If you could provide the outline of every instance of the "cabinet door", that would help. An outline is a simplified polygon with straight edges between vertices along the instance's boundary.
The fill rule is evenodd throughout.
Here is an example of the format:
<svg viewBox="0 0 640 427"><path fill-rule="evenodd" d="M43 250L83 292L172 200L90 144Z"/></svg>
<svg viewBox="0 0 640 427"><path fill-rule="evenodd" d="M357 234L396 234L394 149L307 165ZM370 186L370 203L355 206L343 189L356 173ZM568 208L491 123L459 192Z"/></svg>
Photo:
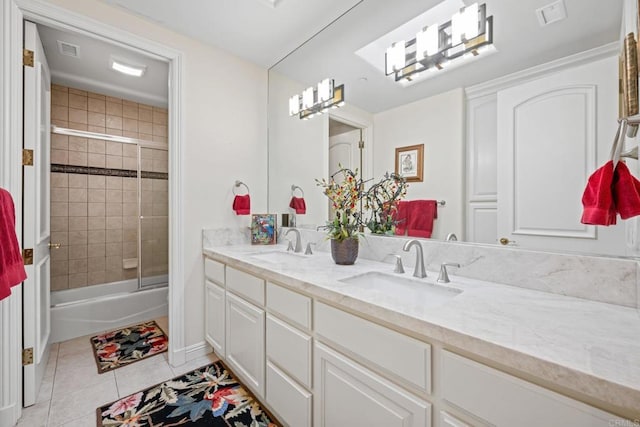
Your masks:
<svg viewBox="0 0 640 427"><path fill-rule="evenodd" d="M239 375L244 384L250 388L261 399L264 395L265 359L265 311L232 294L226 293L226 360L233 371Z"/></svg>
<svg viewBox="0 0 640 427"><path fill-rule="evenodd" d="M421 400L394 384L320 343L316 343L315 350L314 369L316 390L314 394L314 426L321 427L359 426L378 427L427 427L431 425L431 404Z"/></svg>
<svg viewBox="0 0 640 427"><path fill-rule="evenodd" d="M205 336L207 341L213 348L219 357L225 358L225 293L224 289L210 281L206 279L206 294L205 317Z"/></svg>

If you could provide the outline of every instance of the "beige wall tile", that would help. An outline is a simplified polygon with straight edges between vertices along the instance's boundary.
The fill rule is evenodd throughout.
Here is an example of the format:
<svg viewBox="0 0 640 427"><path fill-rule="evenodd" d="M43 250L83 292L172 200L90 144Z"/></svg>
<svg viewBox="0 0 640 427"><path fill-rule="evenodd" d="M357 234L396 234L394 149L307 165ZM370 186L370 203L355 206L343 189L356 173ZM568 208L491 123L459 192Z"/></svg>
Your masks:
<svg viewBox="0 0 640 427"><path fill-rule="evenodd" d="M137 191L137 178L123 178L123 187L122 185L123 190L130 190Z"/></svg>
<svg viewBox="0 0 640 427"><path fill-rule="evenodd" d="M68 161L70 165L81 166L86 166L88 165L88 161L87 152L75 151L69 151L68 157Z"/></svg>
<svg viewBox="0 0 640 427"><path fill-rule="evenodd" d="M69 211L69 207L68 203L64 202L52 202L51 205L51 216L54 217L68 217Z"/></svg>
<svg viewBox="0 0 640 427"><path fill-rule="evenodd" d="M65 91L56 89L52 89L51 95L52 97L51 99L52 105L59 106L63 106L68 107L69 105L68 95L68 91Z"/></svg>
<svg viewBox="0 0 640 427"><path fill-rule="evenodd" d="M123 157L122 160L122 169L127 170L137 170L137 160L136 158L128 157Z"/></svg>
<svg viewBox="0 0 640 427"><path fill-rule="evenodd" d="M153 206L153 211L152 211L154 216L167 216L168 214L168 207L166 203L154 203Z"/></svg>
<svg viewBox="0 0 640 427"><path fill-rule="evenodd" d="M109 135L122 136L122 131L121 129L117 129L107 128L105 132L105 133Z"/></svg>
<svg viewBox="0 0 640 427"><path fill-rule="evenodd" d="M141 170L144 171L152 171L153 167L153 160L151 159L141 159Z"/></svg>
<svg viewBox="0 0 640 427"><path fill-rule="evenodd" d="M51 275L52 277L56 276L67 275L69 274L69 261L67 260L61 260L54 263L53 261L51 264Z"/></svg>
<svg viewBox="0 0 640 427"><path fill-rule="evenodd" d="M152 135L153 133L153 125L151 122L139 121L138 126L138 131L139 133Z"/></svg>
<svg viewBox="0 0 640 427"><path fill-rule="evenodd" d="M134 229L123 229L123 242L126 243L134 243L137 248L137 229L133 228Z"/></svg>
<svg viewBox="0 0 640 427"><path fill-rule="evenodd" d="M140 215L145 216L149 216L153 215L153 207L151 203L144 203L142 204L141 205L141 211Z"/></svg>
<svg viewBox="0 0 640 427"><path fill-rule="evenodd" d="M70 201L69 206L69 217L86 217L87 215L87 203L71 203Z"/></svg>
<svg viewBox="0 0 640 427"><path fill-rule="evenodd" d="M123 136L125 137L138 139L139 137L139 135L137 131L131 131L123 130ZM129 145L131 145L130 143Z"/></svg>
<svg viewBox="0 0 640 427"><path fill-rule="evenodd" d="M106 255L106 250L105 245L107 245L103 243L101 244L91 244L91 242L88 246L88 257L90 260L90 265L91 263L91 258L98 258L100 257L104 259Z"/></svg>
<svg viewBox="0 0 640 427"><path fill-rule="evenodd" d="M102 256L96 257L92 257L88 258L88 271L91 272L103 271L103 273L106 269L106 256L103 254ZM104 245L102 245L103 253L104 251Z"/></svg>
<svg viewBox="0 0 640 427"><path fill-rule="evenodd" d="M70 245L68 248L68 254L69 260L87 258L88 249L87 245Z"/></svg>
<svg viewBox="0 0 640 427"><path fill-rule="evenodd" d="M137 146L133 144L122 144L122 150L121 155L125 157L130 157L137 158Z"/></svg>
<svg viewBox="0 0 640 427"><path fill-rule="evenodd" d="M155 142L167 145L167 137L165 136L159 136L155 135L152 137L152 141Z"/></svg>
<svg viewBox="0 0 640 427"><path fill-rule="evenodd" d="M69 160L69 152L68 150L64 150L52 149L50 154L51 158L51 163L54 164L60 164L64 165L68 164Z"/></svg>
<svg viewBox="0 0 640 427"><path fill-rule="evenodd" d="M55 105L53 105L51 109L51 120L69 121L69 108L65 106Z"/></svg>
<svg viewBox="0 0 640 427"><path fill-rule="evenodd" d="M107 102L111 102L114 103L119 104L121 105L123 101L122 98L119 98L107 96L106 99Z"/></svg>
<svg viewBox="0 0 640 427"><path fill-rule="evenodd" d="M152 170L156 172L167 173L168 171L168 162L165 160L152 160Z"/></svg>
<svg viewBox="0 0 640 427"><path fill-rule="evenodd" d="M134 268L132 269L123 270L123 279L127 280L128 279L132 279L137 278L137 269Z"/></svg>
<svg viewBox="0 0 640 427"><path fill-rule="evenodd" d="M102 216L97 216L95 217L88 217L88 230L105 230L106 226L106 217Z"/></svg>
<svg viewBox="0 0 640 427"><path fill-rule="evenodd" d="M153 136L154 135L150 134L139 133L139 139L146 141L153 141Z"/></svg>
<svg viewBox="0 0 640 427"><path fill-rule="evenodd" d="M125 217L129 216L136 217L138 216L138 211L137 202L131 202L129 203L123 203L123 216Z"/></svg>
<svg viewBox="0 0 640 427"><path fill-rule="evenodd" d="M153 159L153 152L154 150L150 148L142 148L141 151L140 155L141 159Z"/></svg>
<svg viewBox="0 0 640 427"><path fill-rule="evenodd" d="M74 108L69 107L69 114L68 118L69 122L71 122L83 124L88 124L87 115L87 113L86 109L82 110Z"/></svg>
<svg viewBox="0 0 640 427"><path fill-rule="evenodd" d="M106 273L105 283L109 283L122 280L123 278L123 274L122 270L107 270Z"/></svg>
<svg viewBox="0 0 640 427"><path fill-rule="evenodd" d="M152 191L163 191L167 192L168 190L168 180L164 179L153 179L152 182Z"/></svg>
<svg viewBox="0 0 640 427"><path fill-rule="evenodd" d="M131 106L135 106L137 109L138 104L135 102L130 100L124 99L122 101L123 105Z"/></svg>
<svg viewBox="0 0 640 427"><path fill-rule="evenodd" d="M123 217L107 217L106 220L106 230L109 230L109 233L113 230L123 229Z"/></svg>
<svg viewBox="0 0 640 427"><path fill-rule="evenodd" d="M141 195L141 199L142 203L152 203L153 201L153 192L149 190L143 190L142 194Z"/></svg>
<svg viewBox="0 0 640 427"><path fill-rule="evenodd" d="M90 203L92 202L88 203L88 216L91 217L102 217L106 216L106 210L105 203Z"/></svg>
<svg viewBox="0 0 640 427"><path fill-rule="evenodd" d="M105 154L106 152L106 145L104 140L94 140L92 139L88 141L88 152L91 153Z"/></svg>
<svg viewBox="0 0 640 427"><path fill-rule="evenodd" d="M123 106L123 112L122 117L127 118L138 120L138 105L134 103L132 104L124 103Z"/></svg>
<svg viewBox="0 0 640 427"><path fill-rule="evenodd" d="M120 242L114 242L112 243L106 243L106 255L109 256L117 256L122 257L123 251L123 244Z"/></svg>
<svg viewBox="0 0 640 427"><path fill-rule="evenodd" d="M88 218L85 216L81 217L70 217L69 220L69 226L68 224L69 231L86 231L88 226Z"/></svg>
<svg viewBox="0 0 640 427"><path fill-rule="evenodd" d="M87 152L88 142L87 138L82 138L78 137L70 136L68 142L69 140L69 150L72 151L76 151Z"/></svg>
<svg viewBox="0 0 640 427"><path fill-rule="evenodd" d="M121 177L109 176L106 177L106 187L107 189L111 189L122 190L122 182L123 178Z"/></svg>
<svg viewBox="0 0 640 427"><path fill-rule="evenodd" d="M118 117L122 117L123 112L123 108L121 103L110 102L107 98L106 105L106 114L109 115Z"/></svg>
<svg viewBox="0 0 640 427"><path fill-rule="evenodd" d="M80 273L78 274L70 274L69 277L69 288L75 288L87 286L88 282L87 281L87 273Z"/></svg>
<svg viewBox="0 0 640 427"><path fill-rule="evenodd" d="M75 94L84 96L88 96L88 92L87 91L71 88L70 87L68 88L69 94Z"/></svg>
<svg viewBox="0 0 640 427"><path fill-rule="evenodd" d="M68 246L61 246L60 248L54 249L51 250L51 258L52 262L56 262L61 261L68 260ZM58 243L53 241L52 241L52 243Z"/></svg>
<svg viewBox="0 0 640 427"><path fill-rule="evenodd" d="M78 245L82 245L86 246L87 244L88 235L88 231L69 231L69 245L71 246Z"/></svg>
<svg viewBox="0 0 640 427"><path fill-rule="evenodd" d="M70 107L76 109L85 110L85 112L88 108L88 99L86 95L78 95L74 93L70 93L68 98L69 106Z"/></svg>
<svg viewBox="0 0 640 427"><path fill-rule="evenodd" d="M69 242L68 236L68 232L52 232L51 235L51 242L58 243L65 247L68 246Z"/></svg>
<svg viewBox="0 0 640 427"><path fill-rule="evenodd" d="M88 99L88 111L98 113L106 114L106 101L103 96L103 99L100 99L94 98L90 96Z"/></svg>
<svg viewBox="0 0 640 427"><path fill-rule="evenodd" d="M60 216L62 217L51 217L50 222L51 233L52 232L65 232L69 230L69 226L68 217Z"/></svg>
<svg viewBox="0 0 640 427"><path fill-rule="evenodd" d="M87 267L88 265L87 258L82 259L74 260L69 260L69 274L86 273L87 273Z"/></svg>
<svg viewBox="0 0 640 427"><path fill-rule="evenodd" d="M133 258L137 257L137 242L124 242L122 245L123 252L122 255L123 258Z"/></svg>
<svg viewBox="0 0 640 427"><path fill-rule="evenodd" d="M123 121L123 130L125 131L134 132L138 133L138 119L124 118Z"/></svg>
<svg viewBox="0 0 640 427"><path fill-rule="evenodd" d="M116 216L121 217L122 215L122 208L123 204L121 203L106 203L106 215L107 217L112 216Z"/></svg>
<svg viewBox="0 0 640 427"><path fill-rule="evenodd" d="M92 92L88 92L87 94L89 98L97 99L101 100L105 100L106 98L106 96L102 94Z"/></svg>
<svg viewBox="0 0 640 427"><path fill-rule="evenodd" d="M122 156L123 154L123 143L110 141L106 141L106 155Z"/></svg>
<svg viewBox="0 0 640 427"><path fill-rule="evenodd" d="M88 239L91 243L92 244L105 243L106 241L106 235L105 230L89 230L88 233Z"/></svg>
<svg viewBox="0 0 640 427"><path fill-rule="evenodd" d="M165 111L159 111L155 109L153 111L153 120L154 125L156 124L161 125L165 125L165 129L166 128L168 115Z"/></svg>
<svg viewBox="0 0 640 427"><path fill-rule="evenodd" d="M90 189L88 192L88 202L98 203L102 203L106 202L106 190L104 189Z"/></svg>
<svg viewBox="0 0 640 427"><path fill-rule="evenodd" d="M70 121L67 126L67 127L71 129L87 131L88 130L88 126L85 122L84 124L82 123L72 122Z"/></svg>
<svg viewBox="0 0 640 427"><path fill-rule="evenodd" d="M106 168L111 169L123 169L123 157L119 156L107 155L105 157L106 163L105 161Z"/></svg>
<svg viewBox="0 0 640 427"><path fill-rule="evenodd" d="M99 189L105 189L106 187L106 178L107 177L103 176L90 175L88 178L88 188Z"/></svg>
<svg viewBox="0 0 640 427"><path fill-rule="evenodd" d="M91 112L92 111L88 112L88 117L87 117L89 126L90 125L97 126L104 128L106 127L106 117L105 113Z"/></svg>
<svg viewBox="0 0 640 427"><path fill-rule="evenodd" d="M138 119L142 121L151 122L153 122L153 111L151 107L139 104L138 109Z"/></svg>
<svg viewBox="0 0 640 427"><path fill-rule="evenodd" d="M69 137L66 135L55 134L51 133L51 148L54 149L63 150L67 150L69 149L69 145L68 143Z"/></svg>
<svg viewBox="0 0 640 427"><path fill-rule="evenodd" d="M106 269L109 270L117 270L122 269L123 262L122 257L116 256L107 256L106 259Z"/></svg>
<svg viewBox="0 0 640 427"><path fill-rule="evenodd" d="M51 202L68 202L69 200L69 189L67 188L51 187L50 194Z"/></svg>
<svg viewBox="0 0 640 427"><path fill-rule="evenodd" d="M88 125L87 130L90 132L92 132L104 134L106 133L106 127L102 126L90 125Z"/></svg>
<svg viewBox="0 0 640 427"><path fill-rule="evenodd" d="M88 190L85 188L73 188L69 189L69 202L82 202L86 203L88 200ZM84 217L85 215L86 217L86 211L85 213Z"/></svg>
<svg viewBox="0 0 640 427"><path fill-rule="evenodd" d="M105 168L106 166L106 158L105 154L89 153L88 154L87 158L88 162L87 162L89 167Z"/></svg>
<svg viewBox="0 0 640 427"><path fill-rule="evenodd" d="M51 89L61 91L65 93L68 93L68 87L66 86L56 84L52 83L51 85Z"/></svg>
<svg viewBox="0 0 640 427"><path fill-rule="evenodd" d="M64 173L59 173L53 172L55 173L51 173L51 187L68 187L68 175Z"/></svg>
<svg viewBox="0 0 640 427"><path fill-rule="evenodd" d="M123 238L123 236L122 229L117 229L113 230L109 230L109 231L106 235L106 243L111 243L122 242Z"/></svg>
<svg viewBox="0 0 640 427"><path fill-rule="evenodd" d="M109 203L122 203L123 199L123 190L106 189L106 202Z"/></svg>
<svg viewBox="0 0 640 427"><path fill-rule="evenodd" d="M106 119L106 127L109 129L117 129L122 130L123 126L123 120L121 116L118 116L107 114Z"/></svg>
<svg viewBox="0 0 640 427"><path fill-rule="evenodd" d="M63 275L65 276L60 276L52 277L51 280L51 290L54 291L68 289L68 275Z"/></svg>
<svg viewBox="0 0 640 427"><path fill-rule="evenodd" d="M69 188L87 188L87 185L88 179L87 175L79 174L68 174L69 186Z"/></svg>
<svg viewBox="0 0 640 427"><path fill-rule="evenodd" d="M88 284L90 285L107 283L106 280L106 272L104 271L95 271L93 272L89 272L88 275Z"/></svg>

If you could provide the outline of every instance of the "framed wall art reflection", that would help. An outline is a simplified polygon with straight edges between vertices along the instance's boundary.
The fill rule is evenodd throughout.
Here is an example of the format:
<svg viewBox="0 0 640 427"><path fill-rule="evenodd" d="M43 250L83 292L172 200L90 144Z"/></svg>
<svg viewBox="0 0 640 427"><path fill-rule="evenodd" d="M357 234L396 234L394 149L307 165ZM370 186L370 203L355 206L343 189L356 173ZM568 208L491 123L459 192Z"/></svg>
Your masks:
<svg viewBox="0 0 640 427"><path fill-rule="evenodd" d="M251 229L251 243L257 245L269 245L276 244L276 230L277 226L275 214L252 214Z"/></svg>
<svg viewBox="0 0 640 427"><path fill-rule="evenodd" d="M424 144L422 144L395 148L395 173L404 177L409 182L423 182L424 152Z"/></svg>

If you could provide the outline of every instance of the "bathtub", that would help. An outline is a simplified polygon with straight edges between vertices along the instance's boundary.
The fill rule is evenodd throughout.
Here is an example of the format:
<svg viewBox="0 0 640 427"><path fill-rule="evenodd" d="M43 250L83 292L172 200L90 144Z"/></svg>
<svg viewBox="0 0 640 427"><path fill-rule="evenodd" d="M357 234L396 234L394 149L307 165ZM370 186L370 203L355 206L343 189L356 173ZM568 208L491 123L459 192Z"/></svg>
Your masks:
<svg viewBox="0 0 640 427"><path fill-rule="evenodd" d="M142 289L138 291L137 280L131 280L51 292L51 331L50 342L55 343L86 335L93 334L168 315L168 289L165 276L164 282L159 282L157 278L147 281L151 283L165 283L158 285L145 285L144 280Z"/></svg>

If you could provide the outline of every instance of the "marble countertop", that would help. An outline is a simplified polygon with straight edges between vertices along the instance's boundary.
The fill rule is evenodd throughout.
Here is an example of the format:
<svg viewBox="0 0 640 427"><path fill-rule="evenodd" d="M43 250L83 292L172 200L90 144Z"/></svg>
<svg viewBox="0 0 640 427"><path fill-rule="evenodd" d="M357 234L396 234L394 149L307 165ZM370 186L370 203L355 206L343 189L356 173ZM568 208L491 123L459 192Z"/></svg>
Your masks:
<svg viewBox="0 0 640 427"><path fill-rule="evenodd" d="M203 248L203 254L226 264L257 274L338 306L343 307L411 335L441 342L447 348L458 349L492 361L499 367L518 371L520 376L595 405L632 419L640 419L640 310L565 296L462 278L450 274L451 282L447 286L464 291L438 306L427 307L416 299L401 298L345 283L340 280L373 271L413 280L410 269L403 275L394 275L392 264L360 259L352 266L339 266L333 262L329 253L321 252L287 261L254 257L259 254L286 251L284 246L254 246L244 244ZM428 272L428 278L418 280L433 284L438 273Z"/></svg>

